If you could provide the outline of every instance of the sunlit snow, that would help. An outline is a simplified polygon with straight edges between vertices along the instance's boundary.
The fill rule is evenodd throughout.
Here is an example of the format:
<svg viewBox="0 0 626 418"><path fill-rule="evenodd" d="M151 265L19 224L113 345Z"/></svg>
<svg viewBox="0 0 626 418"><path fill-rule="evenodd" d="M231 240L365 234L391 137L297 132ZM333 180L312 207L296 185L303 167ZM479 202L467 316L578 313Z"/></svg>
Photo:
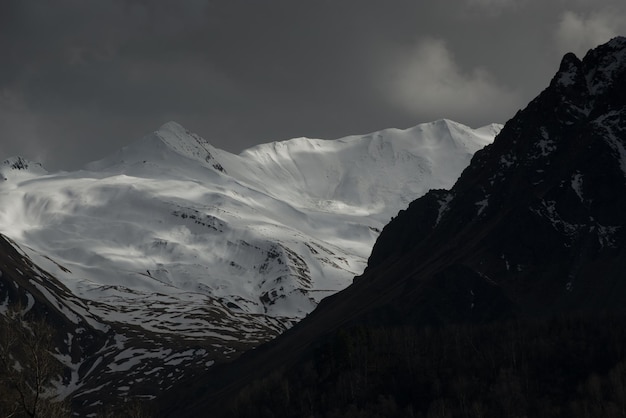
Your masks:
<svg viewBox="0 0 626 418"><path fill-rule="evenodd" d="M181 333L190 337L212 336L227 341L244 333L252 341L262 340L261 329L281 330L309 313L322 298L346 287L362 272L376 237L391 217L430 189L450 188L477 150L493 141L501 126L493 124L476 130L451 121L442 120L405 129L393 129L335 140L300 138L256 146L236 155L214 148L205 140L172 122L104 159L75 172L47 173L40 165L13 157L1 165L0 198L0 232L14 239L39 266L59 278L73 294L92 304L76 306L108 321L132 324L156 332Z"/></svg>

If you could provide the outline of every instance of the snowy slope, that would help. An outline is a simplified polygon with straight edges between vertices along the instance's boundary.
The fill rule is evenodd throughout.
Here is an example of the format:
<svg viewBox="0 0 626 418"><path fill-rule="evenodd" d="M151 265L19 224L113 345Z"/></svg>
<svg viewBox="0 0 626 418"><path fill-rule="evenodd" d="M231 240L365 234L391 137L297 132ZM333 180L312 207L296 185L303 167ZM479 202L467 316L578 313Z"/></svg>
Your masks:
<svg viewBox="0 0 626 418"><path fill-rule="evenodd" d="M13 185L20 181L21 181L47 174L47 172L40 163L29 161L21 157L17 156L4 160L0 165L0 184L10 181Z"/></svg>
<svg viewBox="0 0 626 418"><path fill-rule="evenodd" d="M353 136L333 141L303 138L257 146L236 156L214 148L203 139L172 122L105 159L89 164L85 171L49 175L34 163L27 177L12 174L25 170L7 170L11 162L3 163L5 181L0 192L4 204L0 211L0 231L67 267L72 273L57 272L77 295L100 300L111 296L110 286L123 286L138 292L172 294L188 292L214 297L240 311L281 317L298 318L309 312L320 298L349 284L353 276L360 273L379 230L399 209L431 188L450 188L475 151L489 143L500 128L496 124L475 131L446 119L405 130L390 129L363 136Z"/></svg>
<svg viewBox="0 0 626 418"><path fill-rule="evenodd" d="M4 204L0 211L0 231L63 265L72 272L55 271L73 292L89 299L104 300L116 296L110 286L119 286L148 294L155 292L166 294L191 293L214 298L233 309L248 313L262 313L277 317L299 318L311 311L321 298L348 285L354 275L360 274L379 230L400 208L432 188L450 188L475 151L490 143L500 128L497 124L475 130L446 119L404 130L390 129L362 136L353 136L333 141L303 138L261 145L235 155L214 148L205 140L172 122L107 158L88 165L85 171L48 175L39 167L23 180L8 173L0 194Z"/></svg>
<svg viewBox="0 0 626 418"><path fill-rule="evenodd" d="M391 215L403 208L416 196L422 195L432 188L449 188L467 165L475 152L491 142L501 127L494 124L475 130L448 120L441 120L433 123L419 125L405 130L389 129L361 136L352 136L332 141L305 138L260 145L244 151L238 159L243 161L243 167L237 165L233 158L224 157L224 163L237 178L297 207L305 207L326 212L342 213L346 211L366 212L368 216L386 223Z"/></svg>
<svg viewBox="0 0 626 418"><path fill-rule="evenodd" d="M404 130L393 129L331 141L303 138L260 145L236 155L214 148L205 140L172 122L104 159L90 164L84 170L49 174L38 165L14 157L1 165L0 198L0 232L17 242L26 255L42 269L57 277L70 292L88 305L92 316L153 333L174 335L190 340L211 339L228 354L231 343L254 345L270 338L313 310L322 298L346 287L364 270L368 255L383 225L409 202L433 188L450 188L477 150L490 143L501 127L493 124L476 130L445 119Z"/></svg>

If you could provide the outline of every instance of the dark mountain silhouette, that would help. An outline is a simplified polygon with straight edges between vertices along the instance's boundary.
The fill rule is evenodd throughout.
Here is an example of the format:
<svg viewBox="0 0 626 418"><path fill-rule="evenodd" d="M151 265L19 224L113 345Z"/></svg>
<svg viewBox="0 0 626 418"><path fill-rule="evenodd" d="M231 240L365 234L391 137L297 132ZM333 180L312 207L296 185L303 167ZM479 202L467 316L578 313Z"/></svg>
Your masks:
<svg viewBox="0 0 626 418"><path fill-rule="evenodd" d="M469 416L481 416L475 409L484 408L482 416L531 415L540 411L546 416L576 416L578 410L599 411L610 417L613 405L626 407L623 379L625 347L621 333L626 297L626 40L621 36L589 52L582 60L567 53L549 87L507 123L493 144L478 152L451 191L434 190L412 203L385 227L375 246L364 274L350 288L324 300L312 314L279 338L174 389L162 402L166 416L199 416L210 411L212 416L297 416L304 413L321 416L446 416L445 406L452 403ZM490 399L474 398L473 387L490 391ZM567 354L560 358L552 347L561 347ZM506 392L501 396L493 395L499 388ZM556 405L569 405L569 413ZM457 353L447 357L449 346ZM525 398L515 398L514 393L524 393Z"/></svg>
<svg viewBox="0 0 626 418"><path fill-rule="evenodd" d="M482 291L471 291L472 286L501 290L502 303L518 314L533 314L579 310L617 309L623 307L626 296L624 265L626 194L626 38L617 38L592 51L581 62L572 54L566 55L550 86L507 124L493 145L478 153L451 191L434 191L414 202L385 228L374 248L368 264L371 272L409 255L416 266L424 265L424 260L444 258L446 267L434 273L459 286L453 292L465 294L466 304L454 303L451 309L463 318L477 310L484 316L490 308L482 305ZM409 297L414 290L408 285L405 296ZM439 279L434 286L444 286ZM436 307L441 304L429 299Z"/></svg>

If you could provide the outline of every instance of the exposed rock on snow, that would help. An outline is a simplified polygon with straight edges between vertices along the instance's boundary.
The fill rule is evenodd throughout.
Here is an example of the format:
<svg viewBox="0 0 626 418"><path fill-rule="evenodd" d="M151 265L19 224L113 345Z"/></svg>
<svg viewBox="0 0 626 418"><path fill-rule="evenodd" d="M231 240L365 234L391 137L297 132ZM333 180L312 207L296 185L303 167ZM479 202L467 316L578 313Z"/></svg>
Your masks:
<svg viewBox="0 0 626 418"><path fill-rule="evenodd" d="M0 233L12 239L25 264L37 266L29 285L18 286L30 300L47 301L67 323L67 343L80 341L74 328L99 335L89 359L70 355L71 347L59 349L58 357L72 370L62 394L81 400L95 390L121 396L151 396L181 376L186 367L205 367L232 357L279 334L313 310L321 299L346 287L364 268L371 248L386 222L408 203L431 189L450 188L477 150L492 142L501 127L494 124L475 130L447 119L403 130L393 129L335 140L300 138L260 145L236 155L214 148L204 139L173 122L80 171L47 174L40 165L16 157L5 162L0 169L7 181L0 184ZM51 291L44 283L58 280L63 292ZM133 384L135 378L152 382L147 386Z"/></svg>

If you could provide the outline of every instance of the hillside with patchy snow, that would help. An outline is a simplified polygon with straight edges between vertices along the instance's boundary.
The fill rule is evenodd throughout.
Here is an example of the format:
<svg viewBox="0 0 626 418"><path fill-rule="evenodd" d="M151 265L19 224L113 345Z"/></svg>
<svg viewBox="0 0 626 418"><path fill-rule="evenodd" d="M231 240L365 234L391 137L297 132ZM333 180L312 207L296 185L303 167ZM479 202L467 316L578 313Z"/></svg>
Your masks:
<svg viewBox="0 0 626 418"><path fill-rule="evenodd" d="M111 343L133 351L119 342L128 340L121 328L205 343L202 359L208 366L276 335L312 311L321 299L346 287L364 270L371 249L383 226L405 206L431 189L450 188L477 150L492 142L501 127L495 124L475 130L445 119L404 130L393 129L330 141L304 138L259 145L236 155L212 147L207 141L172 122L104 159L88 164L83 171L47 173L40 165L15 157L0 165L0 233L10 238L22 255L58 280L93 318L120 325ZM75 389L81 388L80 377L75 377ZM110 371L128 371L123 367L111 367ZM142 366L138 359L128 369ZM149 359L149 351L136 351ZM158 359L163 350L151 356Z"/></svg>
<svg viewBox="0 0 626 418"><path fill-rule="evenodd" d="M479 151L450 190L432 190L413 202L385 226L373 248L366 271L348 288L324 300L316 310L275 340L221 368L215 368L200 377L180 384L160 404L164 417L196 417L209 410L214 417L307 416L455 416L512 416L579 417L624 415L626 389L626 171L626 37L618 37L588 52L582 59L567 53L548 86L505 125L493 143Z"/></svg>

